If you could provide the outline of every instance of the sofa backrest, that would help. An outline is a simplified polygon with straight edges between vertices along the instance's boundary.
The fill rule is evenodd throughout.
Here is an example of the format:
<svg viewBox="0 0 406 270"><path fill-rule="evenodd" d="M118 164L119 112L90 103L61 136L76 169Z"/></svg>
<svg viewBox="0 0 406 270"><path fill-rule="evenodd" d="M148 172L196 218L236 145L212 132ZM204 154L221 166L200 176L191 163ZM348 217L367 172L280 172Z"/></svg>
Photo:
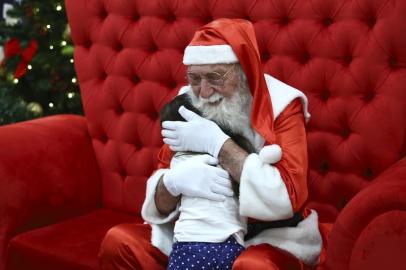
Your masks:
<svg viewBox="0 0 406 270"><path fill-rule="evenodd" d="M174 96L184 83L185 68L182 63L183 50L191 39L196 29L216 18L224 17L249 19L254 25L265 72L303 91L309 99L309 109L312 117L308 125L310 170L309 174L310 206L318 210L323 221L333 221L348 201L383 171L405 155L406 111L404 90L406 83L406 36L404 32L406 24L406 2L401 0L340 0L335 1L317 0L278 0L182 1L160 0L137 1L131 0L65 0L75 49L75 66L81 90L83 105L103 181L103 193L105 206L139 214L145 191L146 180L157 166L157 154L162 143L158 113L161 107Z"/></svg>

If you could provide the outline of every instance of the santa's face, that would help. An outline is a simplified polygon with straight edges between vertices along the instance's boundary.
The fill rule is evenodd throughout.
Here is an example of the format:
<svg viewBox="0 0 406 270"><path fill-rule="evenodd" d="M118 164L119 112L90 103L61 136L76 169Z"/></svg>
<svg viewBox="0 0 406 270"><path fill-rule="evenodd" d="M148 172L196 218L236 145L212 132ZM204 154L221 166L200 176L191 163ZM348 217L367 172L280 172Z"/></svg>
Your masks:
<svg viewBox="0 0 406 270"><path fill-rule="evenodd" d="M187 73L188 80L196 97L206 100L208 100L209 104L215 105L224 97L229 98L236 92L239 81L239 77L236 71L236 65L223 65L218 64L214 65L194 65L188 66Z"/></svg>
<svg viewBox="0 0 406 270"><path fill-rule="evenodd" d="M236 133L243 134L251 129L250 120L250 112L252 105L252 97L245 77L240 66L232 65L203 65L201 66L189 66L188 71L201 76L200 81L200 85L196 85L191 84L193 92L187 92L191 98L192 103L197 109L201 111L203 116L208 119L215 121L223 127L228 128ZM213 81L213 76L206 80L205 78L206 74L218 71L219 75L224 74L228 75L224 79L224 83L217 81ZM214 85L209 85L210 78ZM195 83L199 80L197 79Z"/></svg>

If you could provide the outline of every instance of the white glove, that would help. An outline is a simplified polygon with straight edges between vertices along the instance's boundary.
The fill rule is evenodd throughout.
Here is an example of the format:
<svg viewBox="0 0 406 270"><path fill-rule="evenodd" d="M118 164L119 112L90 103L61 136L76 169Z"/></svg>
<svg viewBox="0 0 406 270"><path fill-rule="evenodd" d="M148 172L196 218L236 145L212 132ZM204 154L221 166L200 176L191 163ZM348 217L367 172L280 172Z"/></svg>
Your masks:
<svg viewBox="0 0 406 270"><path fill-rule="evenodd" d="M200 197L216 201L224 201L227 196L233 196L232 183L229 174L223 169L214 166L218 164L218 160L208 155L201 155L194 157L180 163L174 168L165 173L163 177L163 182L168 191L174 196L177 196L181 194L193 197Z"/></svg>
<svg viewBox="0 0 406 270"><path fill-rule="evenodd" d="M166 121L161 124L163 129L161 133L164 138L163 140L165 144L169 145L169 148L174 151L187 151L207 153L217 158L221 148L225 142L229 137L219 128L217 124L212 121L208 120L189 110L182 106L179 109L179 114L188 122L174 121Z"/></svg>

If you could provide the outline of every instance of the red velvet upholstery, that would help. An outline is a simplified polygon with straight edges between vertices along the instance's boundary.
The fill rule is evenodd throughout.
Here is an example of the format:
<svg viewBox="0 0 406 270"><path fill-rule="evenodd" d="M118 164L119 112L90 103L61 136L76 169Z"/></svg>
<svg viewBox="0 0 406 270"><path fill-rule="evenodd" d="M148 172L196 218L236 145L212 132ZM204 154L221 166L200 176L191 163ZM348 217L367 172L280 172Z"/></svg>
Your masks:
<svg viewBox="0 0 406 270"><path fill-rule="evenodd" d="M101 240L108 230L116 224L140 222L142 217L135 217L127 214L105 209L101 209L80 217L71 219L65 222L41 228L27 233L23 233L17 236L10 241L9 251L11 256L9 261L8 268L13 269L48 270L95 269L98 267L97 256Z"/></svg>
<svg viewBox="0 0 406 270"><path fill-rule="evenodd" d="M86 126L86 121L83 117L71 115L59 115L0 127L0 265L0 269L4 269L6 246L12 237L22 232L53 223L82 214L101 205L100 191L101 187L95 158Z"/></svg>
<svg viewBox="0 0 406 270"><path fill-rule="evenodd" d="M405 157L406 149L406 34L406 2L402 0L235 0L226 1L124 0L65 0L75 48L75 65L80 85L86 118L59 116L0 128L0 159L2 195L6 195L6 208L0 203L0 249L6 246L10 238L21 232L95 209L101 205L108 209L138 216L143 200L146 180L156 165L156 156L161 143L158 113L163 104L175 95L184 82L184 67L181 62L183 51L197 28L215 18L225 17L249 19L254 23L265 71L302 91L307 95L312 116L308 126L310 168L309 179L309 206L318 210L322 221L333 223L325 263L320 269L398 269L403 263L401 251L406 249ZM23 258L39 267L44 264L33 259L37 250L46 250L42 236L60 228L70 228L64 223L19 235L10 242L8 258L8 269L25 269L15 264L16 258ZM96 241L86 258L77 257L74 265L64 261L59 269L69 265L70 269L96 269ZM64 253L64 247L52 242L54 254L43 252L50 261ZM99 225L100 232L108 226L123 221L118 218ZM86 235L92 224L77 232ZM81 225L92 219L81 216ZM29 190L33 195L27 196L22 190ZM24 143L23 138L33 139ZM33 132L37 137L28 137Z"/></svg>

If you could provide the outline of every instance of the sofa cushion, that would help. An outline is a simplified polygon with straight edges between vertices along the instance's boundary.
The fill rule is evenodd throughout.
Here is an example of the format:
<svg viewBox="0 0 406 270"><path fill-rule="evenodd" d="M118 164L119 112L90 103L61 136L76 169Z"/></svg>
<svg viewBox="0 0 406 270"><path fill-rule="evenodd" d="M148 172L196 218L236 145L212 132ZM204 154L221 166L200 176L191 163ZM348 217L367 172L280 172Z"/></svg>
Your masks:
<svg viewBox="0 0 406 270"><path fill-rule="evenodd" d="M16 236L10 242L8 250L8 254L7 269L29 269L34 270L38 269L45 270L50 269L54 270L87 269L85 270L98 269L98 264L97 257L101 241L108 230L116 224L127 223L142 222L142 218L105 209L99 209L84 215L56 224L30 231Z"/></svg>

